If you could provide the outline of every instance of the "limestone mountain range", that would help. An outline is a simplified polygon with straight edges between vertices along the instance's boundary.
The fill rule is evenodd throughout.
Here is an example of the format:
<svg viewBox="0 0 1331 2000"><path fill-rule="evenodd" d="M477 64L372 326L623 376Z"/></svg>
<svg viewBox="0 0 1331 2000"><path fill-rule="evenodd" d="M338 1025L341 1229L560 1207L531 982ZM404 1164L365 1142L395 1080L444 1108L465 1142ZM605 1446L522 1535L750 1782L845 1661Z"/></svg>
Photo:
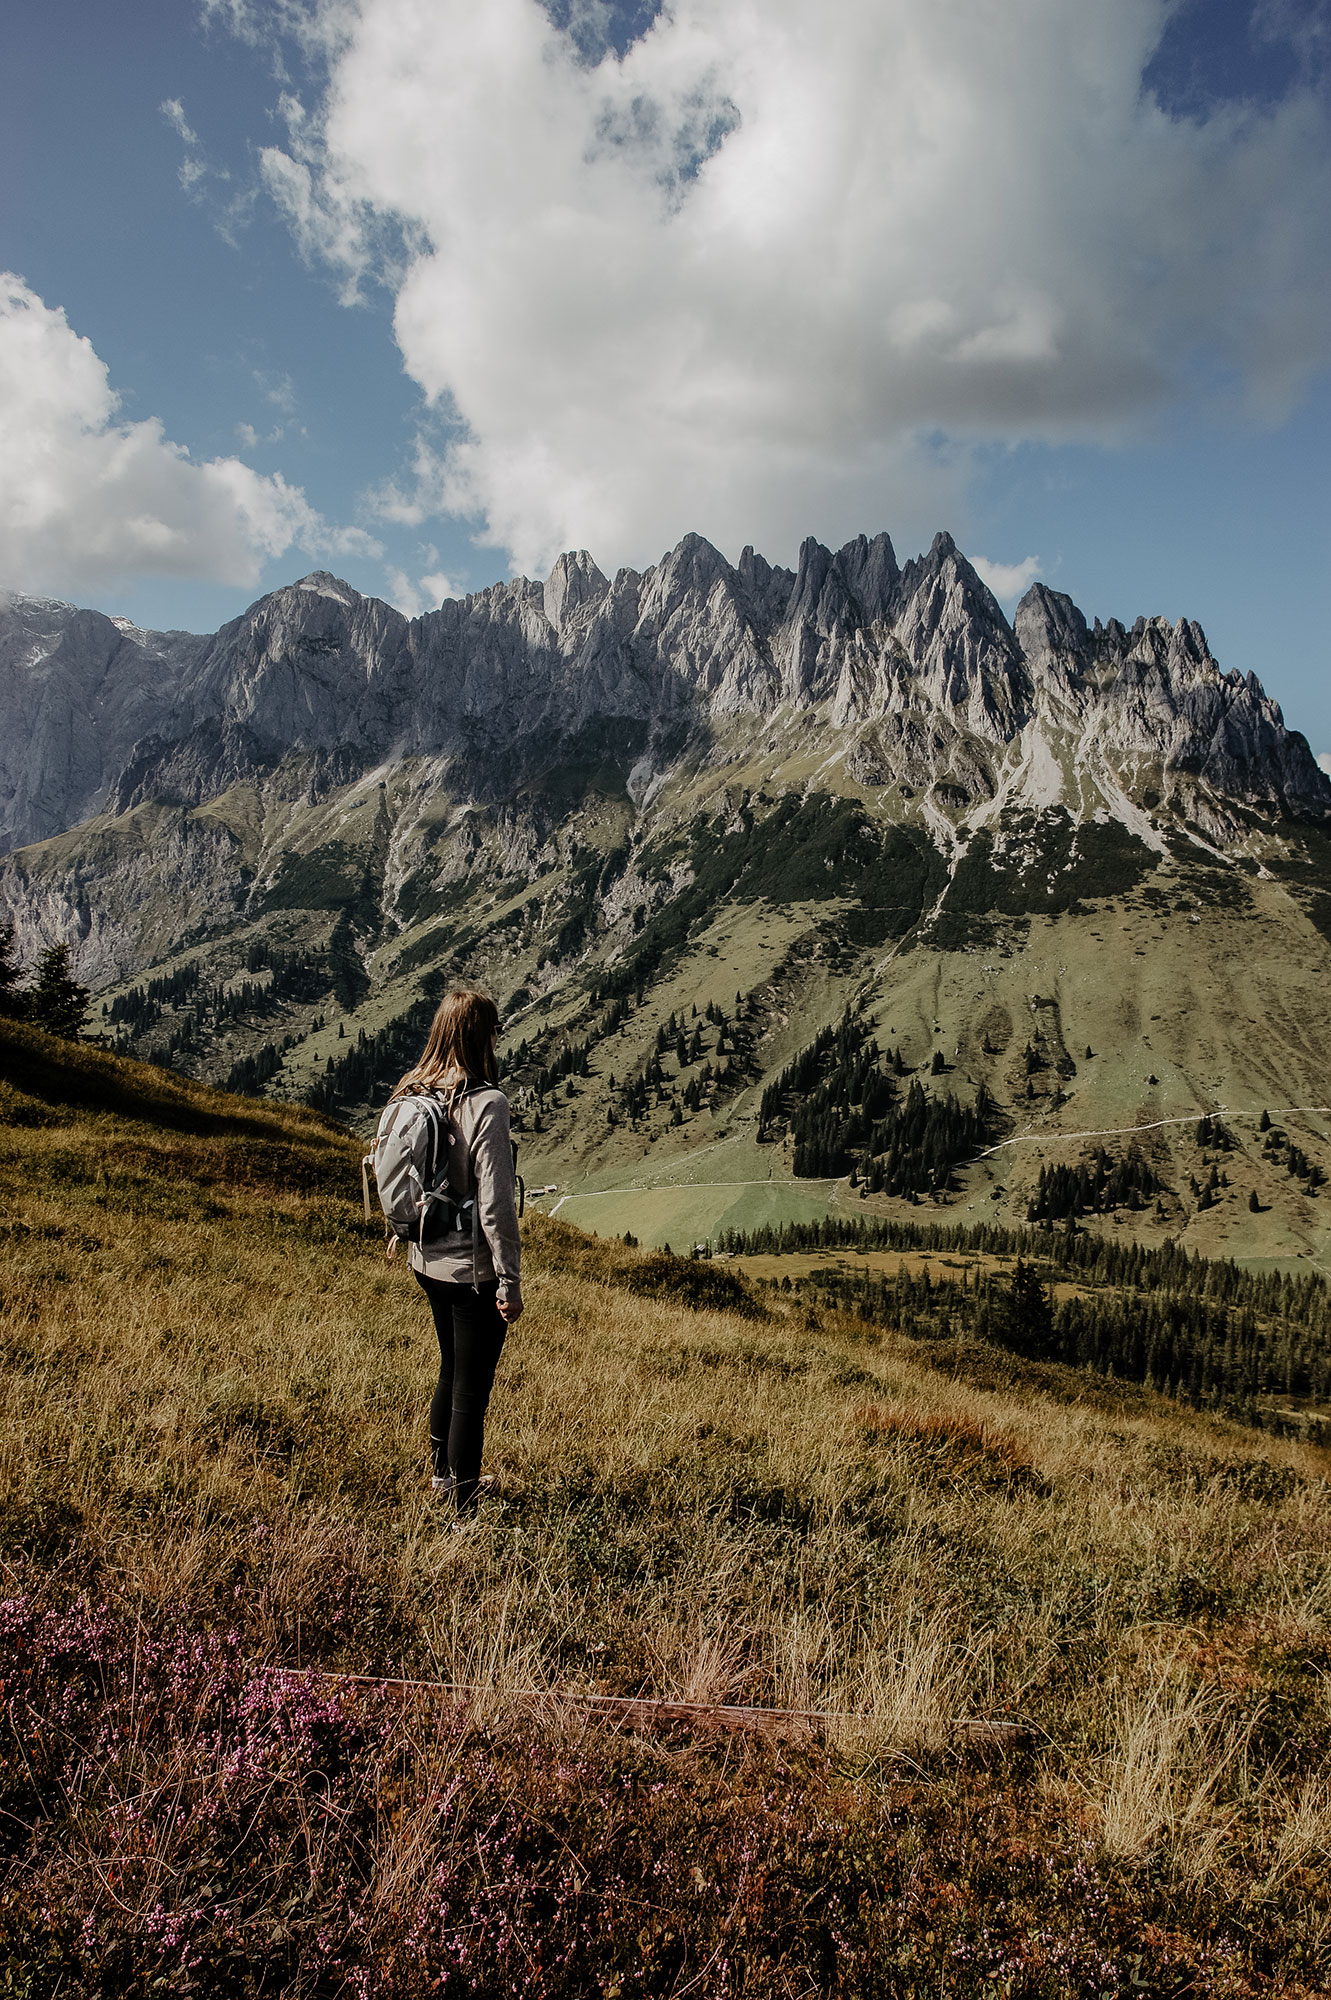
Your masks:
<svg viewBox="0 0 1331 2000"><path fill-rule="evenodd" d="M847 755L877 761L886 782L960 776L994 795L1002 754L1051 730L1072 736L1081 766L1108 773L1114 792L1137 766L1198 778L1222 797L1301 812L1331 810L1331 785L1253 676L1220 673L1195 622L1088 625L1070 598L1036 583L1021 601L1013 626L949 536L939 534L926 556L900 567L885 533L832 552L807 540L796 572L772 567L747 548L736 567L693 534L652 569L605 578L585 551L561 557L544 584L518 578L411 620L322 572L269 595L211 637L129 629L99 613L11 594L0 602L0 834L7 848L42 839L98 814L169 795L193 805L289 754L373 762L419 756L477 757L483 774L532 739L557 739L604 720L660 724L814 712L857 741Z"/></svg>
<svg viewBox="0 0 1331 2000"><path fill-rule="evenodd" d="M143 632L96 612L12 594L0 603L0 902L26 952L63 938L123 1044L221 1080L238 1076L365 1116L440 978L463 971L496 987L536 1083L570 1041L596 1043L608 993L626 992L637 1024L615 1022L623 1061L569 1073L568 1089L596 1099L598 1126L545 1099L540 1141L559 1170L612 1181L631 1156L685 1162L722 1143L774 1172L770 1132L756 1133L758 1095L805 1042L852 1005L913 1059L944 1054L961 1096L985 1082L1010 1128L1029 1114L1052 1136L1068 1127L1080 1027L1058 982L1129 983L1174 964L1156 1021L1180 1014L1172 1088L1190 1114L1297 1077L1303 1103L1331 1102L1315 1008L1331 969L1322 926L1331 903L1331 784L1254 676L1218 666L1196 622L1088 623L1069 597L1036 583L1011 620L947 534L903 566L884 533L832 551L807 540L792 571L746 550L735 566L695 534L646 571L604 576L586 552L562 556L544 582L516 578L411 620L321 571L270 594L212 636ZM637 1105L656 1039L703 995L730 1020L726 1088L664 1065L647 1110L621 1116L626 1071ZM1207 1059L1188 1061L1182 983L1211 990L1236 949L1261 988L1207 1011ZM1121 1130L1166 1089L1161 1054L1147 1082L1134 1057L1108 1094ZM1279 991L1289 1021L1264 1044L1252 1014ZM253 1007L201 1002L249 981ZM1310 1244L1321 1212L1310 1205L1297 1226ZM1105 975L1068 968L1106 952Z"/></svg>

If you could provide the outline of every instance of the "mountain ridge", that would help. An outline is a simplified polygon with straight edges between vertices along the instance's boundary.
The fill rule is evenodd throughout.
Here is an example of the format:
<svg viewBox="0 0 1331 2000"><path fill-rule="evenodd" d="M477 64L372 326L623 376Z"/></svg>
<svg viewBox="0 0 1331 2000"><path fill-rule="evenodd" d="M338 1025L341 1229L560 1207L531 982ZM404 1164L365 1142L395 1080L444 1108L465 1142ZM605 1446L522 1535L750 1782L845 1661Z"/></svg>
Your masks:
<svg viewBox="0 0 1331 2000"><path fill-rule="evenodd" d="M940 532L926 554L900 567L888 535L861 536L834 552L806 539L795 571L776 569L747 547L734 567L699 535L689 535L655 567L606 579L586 551L562 555L543 584L519 577L411 619L322 571L268 594L211 636L123 631L101 615L11 594L0 602L0 661L6 668L5 752L0 752L0 834L10 848L52 836L106 809L115 815L155 797L189 805L291 752L388 760L410 755L468 755L483 762L543 730L570 737L598 719L659 726L686 713L697 723L825 707L831 728L863 737L878 722L916 765L922 723L942 732L932 762L970 737L997 749L1031 727L1080 725L1087 746L1211 781L1224 795L1292 814L1331 812L1331 784L1253 675L1221 674L1196 622L1088 623L1070 598L1037 582L1022 599L1012 624L950 536Z"/></svg>

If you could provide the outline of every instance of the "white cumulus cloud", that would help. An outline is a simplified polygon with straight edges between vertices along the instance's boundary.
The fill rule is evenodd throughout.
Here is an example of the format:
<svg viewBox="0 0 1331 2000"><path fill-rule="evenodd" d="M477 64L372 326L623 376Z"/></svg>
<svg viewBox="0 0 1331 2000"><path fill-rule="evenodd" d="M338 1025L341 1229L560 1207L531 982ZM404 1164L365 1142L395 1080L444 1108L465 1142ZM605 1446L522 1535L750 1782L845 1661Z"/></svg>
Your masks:
<svg viewBox="0 0 1331 2000"><path fill-rule="evenodd" d="M327 87L318 103L284 102L289 140L264 154L265 179L307 254L338 266L349 298L372 270L396 290L396 333L408 372L457 432L438 465L387 498L401 520L442 508L475 515L521 567L538 568L562 547L585 544L604 562L645 561L693 526L732 550L747 539L782 557L808 529L833 539L868 526L927 533L961 504L973 452L989 443L1123 439L1204 380L1234 386L1261 412L1282 413L1331 353L1331 148L1325 103L1301 89L1274 108L1221 107L1205 118L1170 116L1141 86L1169 0L947 0L674 0L625 54L587 52L596 9L578 9L565 33L534 0L309 0L303 36L327 55Z"/></svg>
<svg viewBox="0 0 1331 2000"><path fill-rule="evenodd" d="M406 569L389 565L384 568L387 599L408 617L417 617L426 611L438 608L446 599L458 595L457 589L449 577L441 571L430 572L414 579ZM437 559L436 551L430 550L428 559Z"/></svg>
<svg viewBox="0 0 1331 2000"><path fill-rule="evenodd" d="M185 577L238 585L253 585L266 561L297 545L313 554L381 554L378 543L362 530L332 528L309 506L303 493L276 474L262 476L234 456L199 462L165 436L158 419L120 422L106 367L91 345L19 278L7 272L0 279L0 581L10 587L67 593L95 589L145 576Z"/></svg>
<svg viewBox="0 0 1331 2000"><path fill-rule="evenodd" d="M970 557L972 565L982 580L999 600L1005 603L1020 598L1041 573L1040 558L1032 555L1017 563L1005 564L991 561L982 557Z"/></svg>

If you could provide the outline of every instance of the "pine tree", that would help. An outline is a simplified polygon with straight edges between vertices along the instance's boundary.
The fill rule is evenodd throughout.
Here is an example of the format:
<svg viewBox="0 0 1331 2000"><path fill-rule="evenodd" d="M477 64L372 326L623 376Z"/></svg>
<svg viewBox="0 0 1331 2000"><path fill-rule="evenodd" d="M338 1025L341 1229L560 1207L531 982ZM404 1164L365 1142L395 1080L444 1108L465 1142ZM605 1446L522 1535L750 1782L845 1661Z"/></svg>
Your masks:
<svg viewBox="0 0 1331 2000"><path fill-rule="evenodd" d="M63 943L48 947L39 958L36 982L29 999L31 1017L48 1032L67 1039L78 1040L87 1014L89 997L87 989L74 980L69 970L69 946Z"/></svg>
<svg viewBox="0 0 1331 2000"><path fill-rule="evenodd" d="M1022 1355L1036 1359L1052 1358L1056 1351L1052 1308L1048 1292L1036 1269L1018 1257L1006 1290L995 1299L991 1317L991 1334L1002 1345Z"/></svg>
<svg viewBox="0 0 1331 2000"><path fill-rule="evenodd" d="M369 991L370 981L356 947L356 941L349 913L344 909L339 916L329 940L327 951L328 971L334 994L345 1011L354 1011Z"/></svg>
<svg viewBox="0 0 1331 2000"><path fill-rule="evenodd" d="M17 990L20 971L14 929L12 923L0 932L0 1015L18 1015L27 1011L26 997Z"/></svg>

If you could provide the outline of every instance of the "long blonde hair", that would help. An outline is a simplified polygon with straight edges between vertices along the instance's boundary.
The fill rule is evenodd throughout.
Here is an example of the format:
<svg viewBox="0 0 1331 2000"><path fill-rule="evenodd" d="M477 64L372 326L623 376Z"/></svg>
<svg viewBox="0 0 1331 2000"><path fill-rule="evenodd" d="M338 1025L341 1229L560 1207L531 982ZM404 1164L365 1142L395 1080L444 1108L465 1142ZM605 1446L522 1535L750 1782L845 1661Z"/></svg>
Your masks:
<svg viewBox="0 0 1331 2000"><path fill-rule="evenodd" d="M421 1091L439 1091L451 1085L450 1110L470 1083L498 1083L493 1043L499 1027L499 1012L493 999L479 988L458 985L449 989L437 1008L420 1059L402 1077L391 1095L395 1098Z"/></svg>

